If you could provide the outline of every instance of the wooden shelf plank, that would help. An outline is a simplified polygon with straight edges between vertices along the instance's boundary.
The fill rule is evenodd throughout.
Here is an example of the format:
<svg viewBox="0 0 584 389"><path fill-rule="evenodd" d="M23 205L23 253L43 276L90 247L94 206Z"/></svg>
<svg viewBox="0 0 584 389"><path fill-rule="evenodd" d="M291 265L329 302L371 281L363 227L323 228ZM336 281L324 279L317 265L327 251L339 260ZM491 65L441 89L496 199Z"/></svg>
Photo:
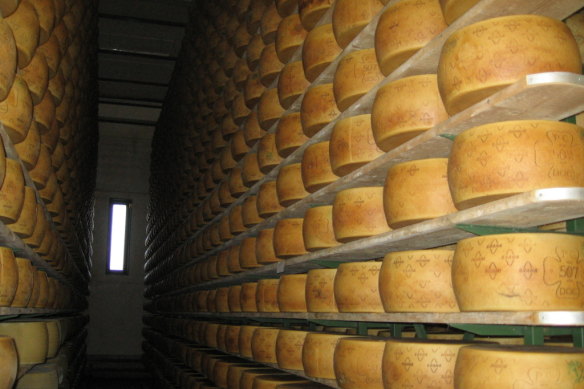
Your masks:
<svg viewBox="0 0 584 389"><path fill-rule="evenodd" d="M320 320L342 321L353 322L390 323L411 323L462 324L509 325L544 326L555 326L559 327L572 326L584 326L584 311L525 311L523 312L486 312L422 313L280 313L257 313L253 312L235 313L175 313L179 316L193 318L201 318L222 320L227 319L273 319Z"/></svg>
<svg viewBox="0 0 584 389"><path fill-rule="evenodd" d="M72 310L49 309L41 308L20 308L4 307L0 307L0 320L2 320L2 316L25 315L46 315L50 316L59 315L69 315L73 313L79 312L80 311Z"/></svg>
<svg viewBox="0 0 584 389"><path fill-rule="evenodd" d="M174 270L178 271L234 245L266 228L272 228L278 220L294 217L303 217L306 210L315 205L332 203L337 192L348 188L368 186L380 186L384 184L386 173L389 168L398 163L418 159L444 157L449 155L452 142L440 135L447 134L457 134L475 126L500 121L524 119L535 119L558 120L584 111L584 76L571 73L554 72L529 75L487 99L452 117L406 143L384 154L375 160L348 175L340 178L326 187L308 196L225 243L202 256ZM267 177L252 187L251 193L255 193ZM235 204L241 204L245 198L240 198ZM166 274L173 274L172 270Z"/></svg>

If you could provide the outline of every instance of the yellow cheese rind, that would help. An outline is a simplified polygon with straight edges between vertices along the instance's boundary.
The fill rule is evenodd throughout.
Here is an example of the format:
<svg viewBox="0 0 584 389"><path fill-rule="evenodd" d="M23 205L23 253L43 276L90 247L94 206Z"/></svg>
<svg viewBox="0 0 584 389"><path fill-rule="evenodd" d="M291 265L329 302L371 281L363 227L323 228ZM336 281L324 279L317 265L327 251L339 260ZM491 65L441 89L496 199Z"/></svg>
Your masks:
<svg viewBox="0 0 584 389"><path fill-rule="evenodd" d="M12 388L17 376L18 364L18 356L14 340L8 336L0 336L0 389L8 389Z"/></svg>
<svg viewBox="0 0 584 389"><path fill-rule="evenodd" d="M334 284L334 294L337 305L340 312L359 312L363 313L380 312L384 312L383 306L379 291L379 273L381 269L381 263L374 261L369 261L365 262L356 262L342 263L337 269Z"/></svg>
<svg viewBox="0 0 584 389"><path fill-rule="evenodd" d="M337 383L341 389L383 389L382 368L382 362L385 346L385 340L377 340L362 338L344 338L339 340L334 353L334 369Z"/></svg>
<svg viewBox="0 0 584 389"><path fill-rule="evenodd" d="M257 285L258 284L256 292L256 304L259 312L279 312L278 299L278 291L279 279L263 279L258 281Z"/></svg>
<svg viewBox="0 0 584 389"><path fill-rule="evenodd" d="M308 137L312 137L314 135L330 122L336 118L340 113L337 107L334 96L332 83L313 86L306 92L302 101L300 112L302 125L304 134Z"/></svg>
<svg viewBox="0 0 584 389"><path fill-rule="evenodd" d="M312 269L307 273L306 289L305 293L308 312L338 312L338 307L335 299L334 290L334 282L337 271L337 269Z"/></svg>
<svg viewBox="0 0 584 389"><path fill-rule="evenodd" d="M346 335L335 334L327 333L311 332L307 334L304 342L302 354L303 369L305 374L310 377L329 379L335 379L334 360L334 355L335 349L340 339L347 337Z"/></svg>
<svg viewBox="0 0 584 389"><path fill-rule="evenodd" d="M289 275L281 276L278 286L277 297L278 306L280 312L307 312L305 289L306 289L307 274L291 274Z"/></svg>
<svg viewBox="0 0 584 389"><path fill-rule="evenodd" d="M287 207L291 205L305 197L309 194L306 190L303 182L302 167L300 163L296 163L287 165L280 168L276 182L276 189L280 206Z"/></svg>
<svg viewBox="0 0 584 389"><path fill-rule="evenodd" d="M314 251L337 246L340 244L335 238L332 219L332 205L309 208L304 215L303 228L302 232L304 244L307 251Z"/></svg>
<svg viewBox="0 0 584 389"><path fill-rule="evenodd" d="M301 218L292 218L288 219L283 219L278 221L274 229L273 242L274 251L276 256L281 259L289 258L305 254L307 253L302 237L303 219Z"/></svg>
<svg viewBox="0 0 584 389"><path fill-rule="evenodd" d="M332 171L329 150L329 141L312 144L306 148L302 157L301 168L302 181L306 190L311 193L315 192L337 180L338 176Z"/></svg>
<svg viewBox="0 0 584 389"><path fill-rule="evenodd" d="M377 0L336 0L335 3L332 16L332 22L335 39L340 47L345 48L374 17L383 7L382 1Z"/></svg>
<svg viewBox="0 0 584 389"><path fill-rule="evenodd" d="M252 352L252 356L254 361L262 363L277 363L276 352L276 342L280 329L268 327L257 327L254 332L251 340Z"/></svg>
<svg viewBox="0 0 584 389"><path fill-rule="evenodd" d="M282 330L279 331L276 343L276 354L278 366L283 369L302 371L303 370L302 357L302 352L305 339L309 332L305 331L289 330Z"/></svg>
<svg viewBox="0 0 584 389"><path fill-rule="evenodd" d="M10 248L4 247L0 247L0 307L6 307L11 305L14 299L18 285L19 278L18 275L18 268L14 254Z"/></svg>
<svg viewBox="0 0 584 389"><path fill-rule="evenodd" d="M321 25L312 29L307 35L302 48L302 59L305 76L308 81L313 82L318 76L337 56L342 51L336 42L334 38L332 23Z"/></svg>

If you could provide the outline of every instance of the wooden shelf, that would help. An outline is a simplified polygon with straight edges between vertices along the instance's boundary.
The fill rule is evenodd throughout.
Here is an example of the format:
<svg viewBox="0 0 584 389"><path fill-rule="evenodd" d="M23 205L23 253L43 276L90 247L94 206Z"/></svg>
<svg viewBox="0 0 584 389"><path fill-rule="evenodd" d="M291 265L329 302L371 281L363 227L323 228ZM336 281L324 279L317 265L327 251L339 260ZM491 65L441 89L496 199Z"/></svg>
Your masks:
<svg viewBox="0 0 584 389"><path fill-rule="evenodd" d="M530 119L560 120L580 112L584 111L584 76L571 73L554 72L529 75L483 101L452 117L406 143L384 154L375 160L301 200L207 253L165 274L170 275L234 245L266 228L271 228L281 219L303 216L307 209L313 206L332 203L337 192L348 188L370 186L380 186L384 184L387 170L396 163L425 158L448 157L452 142L441 135L447 134L456 135L467 129L483 124L507 120ZM275 177L270 173L250 189L251 194L258 190L262 183ZM239 198L234 204L241 204L245 199ZM299 150L289 157L294 157Z"/></svg>
<svg viewBox="0 0 584 389"><path fill-rule="evenodd" d="M3 320L2 316L19 316L23 315L28 316L55 316L57 315L62 316L69 315L74 313L78 313L80 311L74 310L46 309L42 308L18 308L4 307L0 307L0 320Z"/></svg>
<svg viewBox="0 0 584 389"><path fill-rule="evenodd" d="M185 244L193 240L212 224L217 222L236 206L241 205L246 198L257 193L261 184L267 180L275 179L280 167L300 161L305 149L312 144L327 140L335 124L341 119L370 112L377 90L382 86L396 79L419 74L436 73L439 58L442 47L447 38L455 31L465 26L487 19L500 16L514 14L537 14L562 20L582 8L581 0L564 0L552 2L548 0L522 0L516 1L511 4L506 0L482 0L464 14L440 34L377 85L297 150L285 159L259 182L250 188L244 195L240 196L237 200L195 233ZM339 61L346 55L354 51L374 47L374 36L379 18L384 11L397 1L391 0L319 76L310 86L332 82ZM283 115L299 111L304 94L302 94ZM332 19L333 6L322 17L318 25L330 23ZM290 62L301 59L302 45L294 54ZM272 133L276 131L277 121L268 131ZM254 152L258 146L254 146L249 152ZM272 87L277 86L277 79L273 82ZM144 265L149 269L149 261ZM153 252L149 259L155 257ZM562 103L568 102L567 98Z"/></svg>

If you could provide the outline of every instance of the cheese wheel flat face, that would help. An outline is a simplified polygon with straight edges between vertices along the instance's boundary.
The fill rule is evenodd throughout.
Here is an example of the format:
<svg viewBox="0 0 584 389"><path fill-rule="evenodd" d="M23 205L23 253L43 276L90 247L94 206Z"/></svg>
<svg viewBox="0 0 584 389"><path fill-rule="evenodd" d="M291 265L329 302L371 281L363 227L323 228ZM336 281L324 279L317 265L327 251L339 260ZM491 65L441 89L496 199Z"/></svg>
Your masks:
<svg viewBox="0 0 584 389"><path fill-rule="evenodd" d="M242 378L244 372L254 370L263 370L266 374L273 371L273 369L266 367L264 367L258 364L257 366L251 365L244 366L242 365L233 365L229 367L228 371L227 384L227 388L240 389L240 382Z"/></svg>
<svg viewBox="0 0 584 389"><path fill-rule="evenodd" d="M312 86L305 94L301 106L301 120L304 134L308 137L312 137L314 135L338 116L340 112L337 107L333 91L333 83Z"/></svg>
<svg viewBox="0 0 584 389"><path fill-rule="evenodd" d="M241 286L240 303L242 312L258 312L258 309L256 301L256 295L258 286L258 282L251 282L249 283L243 283ZM246 356L242 351L239 352L243 355ZM241 342L240 347L241 349Z"/></svg>
<svg viewBox="0 0 584 389"><path fill-rule="evenodd" d="M520 389L535 388L568 388L579 389L584 387L584 383L581 378L581 367L584 363L584 353L579 349L574 349L555 347L503 346L477 345L460 348L454 374L454 389L483 389L511 387Z"/></svg>
<svg viewBox="0 0 584 389"><path fill-rule="evenodd" d="M305 248L309 251L314 251L336 246L340 244L335 238L332 220L332 205L309 208L304 215L303 230L303 237Z"/></svg>
<svg viewBox="0 0 584 389"><path fill-rule="evenodd" d="M302 181L306 190L311 193L315 192L337 180L338 176L334 174L331 167L329 149L329 141L325 142L321 142L308 146L305 150L302 158L301 167Z"/></svg>
<svg viewBox="0 0 584 389"><path fill-rule="evenodd" d="M34 283L34 269L30 260L23 258L15 258L18 275L17 286L15 294L10 307L19 308L26 307L31 297Z"/></svg>
<svg viewBox="0 0 584 389"><path fill-rule="evenodd" d="M380 295L386 312L459 312L452 285L451 270L452 260L454 252L450 250L431 249L433 250L421 250L394 252L385 256L380 272L379 281Z"/></svg>
<svg viewBox="0 0 584 389"><path fill-rule="evenodd" d="M258 235L256 239L256 255L258 263L263 264L267 264L280 261L276 256L274 249L274 228L270 229L266 229L259 231Z"/></svg>
<svg viewBox="0 0 584 389"><path fill-rule="evenodd" d="M57 74L62 57L60 50L59 43L58 39L56 34L52 34L46 42L38 46L37 51L42 53L47 61L49 72L49 78L53 78Z"/></svg>
<svg viewBox="0 0 584 389"><path fill-rule="evenodd" d="M251 111L247 106L245 102L245 98L242 93L238 93L234 100L231 108L231 112L233 117L233 122L238 126L245 122L245 120L249 115Z"/></svg>
<svg viewBox="0 0 584 389"><path fill-rule="evenodd" d="M36 206L36 218L33 233L29 238L23 237L24 242L32 248L35 248L39 246L44 236L46 227L46 221L44 213L41 206Z"/></svg>
<svg viewBox="0 0 584 389"><path fill-rule="evenodd" d="M35 8L29 2L23 1L19 5L15 12L4 19L8 24L12 30L15 39L18 55L18 67L22 69L28 65L33 57L39 43L40 32L39 21Z"/></svg>
<svg viewBox="0 0 584 389"><path fill-rule="evenodd" d="M0 103L0 120L6 131L13 143L18 143L23 141L27 134L31 124L33 116L33 102L26 83L21 77L17 76L15 79L7 98Z"/></svg>
<svg viewBox="0 0 584 389"><path fill-rule="evenodd" d="M46 359L48 347L48 335L46 325L40 322L10 322L0 323L0 335L12 337L16 346L19 366L24 366L44 363Z"/></svg>
<svg viewBox="0 0 584 389"><path fill-rule="evenodd" d="M258 267L261 265L257 262L256 247L256 237L248 237L241 242L239 254L239 263L242 269L249 269Z"/></svg>
<svg viewBox="0 0 584 389"><path fill-rule="evenodd" d="M0 50L3 54L3 59L0 68L0 101L6 99L12 87L16 75L17 67L17 54L16 43L11 29L4 19L0 19Z"/></svg>
<svg viewBox="0 0 584 389"><path fill-rule="evenodd" d="M243 128L245 141L250 148L259 140L265 135L266 131L262 129L259 125L257 114L257 110L252 110L247 119Z"/></svg>
<svg viewBox="0 0 584 389"><path fill-rule="evenodd" d="M304 245L302 236L303 220L302 218L291 218L287 219L283 219L278 221L274 229L273 241L274 251L276 256L281 259L289 258L305 254L307 253L306 249Z"/></svg>
<svg viewBox="0 0 584 389"><path fill-rule="evenodd" d="M510 234L490 235L461 240L457 245L452 266L452 278L454 290L461 311L518 311L581 310L584 305L584 297L579 286L583 281L583 276L580 271L581 263L584 256L583 246L584 238L564 234L542 233L527 233L525 234Z"/></svg>
<svg viewBox="0 0 584 389"><path fill-rule="evenodd" d="M226 351L230 353L239 353L239 335L241 326L237 325L228 325L226 329L225 337L225 341Z"/></svg>
<svg viewBox="0 0 584 389"><path fill-rule="evenodd" d="M397 164L391 167L388 171L384 188L384 206L386 218L390 227L394 229L402 227L456 212L448 186L447 175L448 158L436 158L434 159L416 160Z"/></svg>
<svg viewBox="0 0 584 389"><path fill-rule="evenodd" d="M304 373L310 377L328 379L335 379L334 358L335 349L340 339L347 337L346 335L333 334L327 333L309 332L306 337L303 346L302 357Z"/></svg>
<svg viewBox="0 0 584 389"><path fill-rule="evenodd" d="M423 341L394 339L387 341L384 352L382 366L384 388L404 388L413 387L421 389L449 389L453 388L455 366L459 350L469 343L449 341Z"/></svg>
<svg viewBox="0 0 584 389"><path fill-rule="evenodd" d="M248 67L248 71L251 70L251 71L255 70L258 65L260 57L265 45L260 34L255 34L251 39L247 47L246 54L246 61Z"/></svg>
<svg viewBox="0 0 584 389"><path fill-rule="evenodd" d="M308 81L313 82L332 61L337 57L341 50L334 38L332 24L329 23L313 28L307 35L302 48L302 59L305 76Z"/></svg>
<svg viewBox="0 0 584 389"><path fill-rule="evenodd" d="M334 282L337 271L337 269L311 269L307 275L305 295L306 297L306 303L308 312L338 312L338 307L335 299L334 290Z"/></svg>
<svg viewBox="0 0 584 389"><path fill-rule="evenodd" d="M20 74L21 76L27 84L34 105L38 104L44 96L48 88L49 76L48 65L44 55L40 52L36 52L27 66L20 70Z"/></svg>
<svg viewBox="0 0 584 389"><path fill-rule="evenodd" d="M10 389L12 388L17 376L18 364L18 357L14 340L8 336L0 336L0 389Z"/></svg>
<svg viewBox="0 0 584 389"><path fill-rule="evenodd" d="M584 147L583 128L569 123L533 120L494 123L476 127L466 131L456 137L448 163L448 180L453 200L458 209L464 209L515 194L536 189L555 187L584 187Z"/></svg>
<svg viewBox="0 0 584 389"><path fill-rule="evenodd" d="M436 74L427 74L402 78L385 85L378 90L373 104L371 120L373 133L378 146L386 152L404 143L448 118L448 115L442 102L438 88Z"/></svg>
<svg viewBox="0 0 584 389"><path fill-rule="evenodd" d="M278 301L278 291L279 279L263 279L258 281L258 285L256 293L256 304L259 312L279 312Z"/></svg>
<svg viewBox="0 0 584 389"><path fill-rule="evenodd" d="M230 272L234 273L238 273L242 271L244 271L243 270L240 265L239 259L240 245L236 245L234 246L233 246L229 249L228 268Z"/></svg>
<svg viewBox="0 0 584 389"><path fill-rule="evenodd" d="M386 76L393 72L397 68L447 27L440 7L439 0L405 0L391 6L381 15L375 34L375 46L378 62L382 73ZM419 22L424 19L424 23Z"/></svg>
<svg viewBox="0 0 584 389"><path fill-rule="evenodd" d="M237 206L233 208L229 214L230 230L233 235L236 235L243 232L247 230L243 223L242 212L242 206Z"/></svg>
<svg viewBox="0 0 584 389"><path fill-rule="evenodd" d="M292 13L295 9L297 5L297 1L293 0L276 0L275 2L279 15L283 18L285 18Z"/></svg>
<svg viewBox="0 0 584 389"><path fill-rule="evenodd" d="M344 338L339 340L334 353L334 369L337 383L341 389L383 389L382 368L382 361L386 342L383 340L375 340L359 338Z"/></svg>
<svg viewBox="0 0 584 389"><path fill-rule="evenodd" d="M440 3L446 23L450 25L453 22L457 19L476 4L478 3L478 0L440 0Z"/></svg>
<svg viewBox="0 0 584 389"><path fill-rule="evenodd" d="M233 56L237 58L239 56L243 55L248 44L251 38L251 36L247 30L247 26L242 23L235 32L233 36L233 50L230 51L233 52ZM225 59L224 57L224 61L230 57L228 53Z"/></svg>
<svg viewBox="0 0 584 389"><path fill-rule="evenodd" d="M263 178L265 174L260 170L258 158L258 153L252 152L245 156L243 160L242 173L242 179L245 186L250 187Z"/></svg>
<svg viewBox="0 0 584 389"><path fill-rule="evenodd" d="M260 327L254 330L251 343L252 345L252 356L254 361L262 363L277 363L276 352L276 342L280 329L276 328Z"/></svg>
<svg viewBox="0 0 584 389"><path fill-rule="evenodd" d="M205 333L204 337L206 346L216 348L217 346L217 334L219 326L219 324L217 323L208 323L205 329Z"/></svg>
<svg viewBox="0 0 584 389"><path fill-rule="evenodd" d="M248 358L252 358L252 338L256 329L261 328L258 326L242 325L240 329L239 336L239 354L244 357ZM254 303L255 301L255 294L254 296Z"/></svg>
<svg viewBox="0 0 584 389"><path fill-rule="evenodd" d="M19 157L29 171L31 169L36 165L40 154L41 144L41 139L36 122L32 122L28 132L24 140L18 144L14 145L14 147Z"/></svg>
<svg viewBox="0 0 584 389"><path fill-rule="evenodd" d="M303 370L302 357L302 352L305 339L309 332L304 331L286 330L280 330L278 336L276 343L278 366L283 369L302 371Z"/></svg>
<svg viewBox="0 0 584 389"><path fill-rule="evenodd" d="M248 188L243 184L242 175L242 171L240 167L235 167L231 172L229 176L228 186L232 196L237 198L247 191Z"/></svg>
<svg viewBox="0 0 584 389"><path fill-rule="evenodd" d="M37 104L33 108L33 118L36 123L41 134L48 133L52 128L56 126L56 121L55 117L56 111L56 107L54 101L49 93L45 93L43 99Z"/></svg>
<svg viewBox="0 0 584 389"><path fill-rule="evenodd" d="M296 100L308 87L310 84L304 75L304 71L302 65L302 61L295 61L287 64L282 68L278 81L278 87L277 85L279 101L283 108L288 109Z"/></svg>
<svg viewBox="0 0 584 389"><path fill-rule="evenodd" d="M358 188L349 189L338 192L333 203L333 226L336 239L340 242L347 242L358 239L383 233L390 230L383 212L383 187L362 187Z"/></svg>
<svg viewBox="0 0 584 389"><path fill-rule="evenodd" d="M217 291L213 289L214 290L210 290L207 296L207 310L210 312L215 312L216 310L216 299ZM217 345L213 346L207 345L210 347L217 347L215 346ZM215 339L216 337L216 332L215 334ZM213 336L212 334L209 336Z"/></svg>
<svg viewBox="0 0 584 389"><path fill-rule="evenodd" d="M272 83L278 76L284 65L279 59L276 51L276 47L274 43L265 46L260 56L258 69L260 78L262 85L268 88Z"/></svg>
<svg viewBox="0 0 584 389"><path fill-rule="evenodd" d="M38 17L39 23L39 46L46 42L49 38L53 30L54 26L56 22L56 11L55 2L52 0L35 0L30 2L35 9Z"/></svg>
<svg viewBox="0 0 584 389"><path fill-rule="evenodd" d="M244 201L242 211L243 222L246 227L251 227L256 225L265 220L258 215L257 202L257 196L250 196Z"/></svg>
<svg viewBox="0 0 584 389"><path fill-rule="evenodd" d="M228 299L229 287L222 287L224 288L220 288L217 290L216 301L216 311L219 312L230 312Z"/></svg>
<svg viewBox="0 0 584 389"><path fill-rule="evenodd" d="M279 24L275 41L275 47L279 60L284 64L288 63L293 55L303 42L306 36L307 32L303 27L298 13L293 13L284 18Z"/></svg>
<svg viewBox="0 0 584 389"><path fill-rule="evenodd" d="M302 172L300 163L297 163L284 166L279 170L276 182L276 189L279 203L284 207L287 207L304 198L309 194L305 189L303 182Z"/></svg>
<svg viewBox="0 0 584 389"><path fill-rule="evenodd" d="M17 9L20 2L20 0L3 0L1 1L0 2L0 15L3 19L4 18L12 14Z"/></svg>
<svg viewBox="0 0 584 389"><path fill-rule="evenodd" d="M295 112L287 115L282 116L278 123L275 137L276 147L279 155L284 158L293 153L298 148L304 144L309 138L304 135L299 112Z"/></svg>
<svg viewBox="0 0 584 389"><path fill-rule="evenodd" d="M345 48L361 31L383 7L382 1L377 0L336 0L332 18L333 29L335 38L338 44L341 48Z"/></svg>
<svg viewBox="0 0 584 389"><path fill-rule="evenodd" d="M299 0L298 3L298 9L303 28L308 31L312 30L321 18L328 10L334 2L334 0Z"/></svg>
<svg viewBox="0 0 584 389"><path fill-rule="evenodd" d="M236 161L240 161L249 151L250 149L246 142L244 132L242 129L238 129L233 135L231 146L231 149L233 157ZM246 121L244 120L240 124ZM246 117L247 119L247 114Z"/></svg>
<svg viewBox="0 0 584 389"><path fill-rule="evenodd" d="M261 83L259 74L257 70L249 75L246 81L244 88L244 97L247 105L249 109L254 109L258 103L262 95L266 89ZM262 125L261 127L264 131L265 130ZM259 115L258 118L259 121Z"/></svg>
<svg viewBox="0 0 584 389"><path fill-rule="evenodd" d="M61 337L59 324L57 320L47 320L42 322L44 322L47 328L48 340L48 345L47 358L54 358L59 350L62 341Z"/></svg>
<svg viewBox="0 0 584 389"><path fill-rule="evenodd" d="M18 267L13 253L11 249L6 247L0 247L0 306L6 307L11 305L15 296L16 291L18 284Z"/></svg>
<svg viewBox="0 0 584 389"><path fill-rule="evenodd" d="M10 159L6 159L6 175L1 188L0 186L0 220L5 223L13 223L17 221L23 208L25 192L24 186L24 178L21 166L17 161Z"/></svg>
<svg viewBox="0 0 584 389"><path fill-rule="evenodd" d="M334 294L337 305L340 312L359 312L363 313L380 312L384 312L379 290L379 275L381 268L381 263L374 261L363 262L343 263L338 267L334 282Z"/></svg>
<svg viewBox="0 0 584 389"><path fill-rule="evenodd" d="M307 312L306 299L305 292L306 288L307 274L292 274L290 275L285 275L280 277L277 294L277 299L280 312Z"/></svg>
<svg viewBox="0 0 584 389"><path fill-rule="evenodd" d="M557 71L581 73L582 64L577 43L567 26L559 20L537 15L513 15L490 19L467 26L455 32L447 39L442 50L438 71L438 84L447 111L451 116L473 105L528 74ZM499 39L491 39L495 35Z"/></svg>
<svg viewBox="0 0 584 389"><path fill-rule="evenodd" d="M257 197L258 197L257 201L258 213L260 217L267 218L279 212L285 208L280 204L278 197L277 190L276 181L265 181L260 187Z"/></svg>
<svg viewBox="0 0 584 389"><path fill-rule="evenodd" d="M221 350L222 351L226 351L225 338L226 333L227 325L223 324L220 324L217 331L217 349ZM210 368L209 370L214 372L215 368Z"/></svg>
<svg viewBox="0 0 584 389"><path fill-rule="evenodd" d="M274 42L276 37L277 29L282 19L281 15L280 17L274 2L274 4L268 5L262 16L260 23L260 30L263 41L266 45Z"/></svg>
<svg viewBox="0 0 584 389"><path fill-rule="evenodd" d="M241 300L242 286L240 285L234 285L229 287L228 297L229 311L232 312L240 312L242 311Z"/></svg>
<svg viewBox="0 0 584 389"><path fill-rule="evenodd" d="M261 172L266 174L270 172L273 168L279 164L282 160L277 151L276 143L275 138L275 134L271 133L266 133L262 138L259 143L258 148L258 162Z"/></svg>
<svg viewBox="0 0 584 389"><path fill-rule="evenodd" d="M374 48L355 51L344 56L340 61L335 72L333 82L335 99L338 109L343 112L384 78L378 66Z"/></svg>
<svg viewBox="0 0 584 389"><path fill-rule="evenodd" d="M307 383L311 382L300 377L295 376L291 374L276 374L274 375L263 375L259 376L254 379L252 389L275 389L279 388L281 384L294 383Z"/></svg>
<svg viewBox="0 0 584 389"><path fill-rule="evenodd" d="M282 106L280 105L277 93L277 88L271 88L265 90L260 99L258 103L258 120L261 128L265 130L269 130L274 123L281 117L284 110Z"/></svg>

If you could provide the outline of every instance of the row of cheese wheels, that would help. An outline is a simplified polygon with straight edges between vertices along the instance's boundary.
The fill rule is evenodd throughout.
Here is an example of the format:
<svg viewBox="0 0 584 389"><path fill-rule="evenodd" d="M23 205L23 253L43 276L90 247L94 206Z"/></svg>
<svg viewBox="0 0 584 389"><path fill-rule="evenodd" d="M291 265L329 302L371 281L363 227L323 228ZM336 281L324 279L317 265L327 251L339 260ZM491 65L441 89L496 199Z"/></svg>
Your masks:
<svg viewBox="0 0 584 389"><path fill-rule="evenodd" d="M4 38L1 69L3 76L0 89L5 92L1 97L0 120L7 136L2 140L11 143L9 157L20 159L37 191L50 214L59 234L68 242L75 242L77 233L73 221L73 214L80 213L85 204L87 186L84 177L89 178L91 174L79 175L79 168L92 155L93 139L90 135L91 125L91 95L85 92L93 81L90 51L93 46L89 42L95 29L95 13L92 5L81 1L47 0L27 0L14 2L17 6L14 12L0 20L0 29ZM16 232L25 238L29 238L36 223L34 192L26 198L24 183L18 182L7 188L12 196L3 208L2 221L12 223L22 216L26 223L26 230ZM4 144L1 151L1 178L18 175L13 162L5 159ZM30 245L36 248L40 243L36 238Z"/></svg>
<svg viewBox="0 0 584 389"><path fill-rule="evenodd" d="M80 307L82 303L81 298L75 294L70 286L55 278L33 265L29 259L16 257L11 249L6 247L0 247L0 307L23 308L56 309L60 310L67 309L75 309Z"/></svg>
<svg viewBox="0 0 584 389"><path fill-rule="evenodd" d="M14 382L18 382L15 387L20 389L47 388L57 388L62 381L74 354L79 351L79 337L73 338L81 332L87 321L83 316L57 319L31 319L24 321L8 321L0 323L0 374L0 389L11 389ZM38 386L44 383L48 386ZM45 381L48 377L52 378Z"/></svg>
<svg viewBox="0 0 584 389"><path fill-rule="evenodd" d="M248 384L239 373L213 359L230 362L234 360L212 349L246 358L235 363L243 363L253 361L300 373L313 379L336 380L336 385L342 389L423 388L439 388L444 389L512 387L516 383L531 379L533 371L548 367L553 371L553 377L537 377L544 386L552 383L572 388L577 374L572 368L579 365L584 357L584 350L577 348L552 346L532 347L513 344L498 344L487 338L487 342L448 340L441 336L424 340L407 338L361 337L346 334L284 329L270 327L225 325L208 322L198 322L200 342L196 340L185 344L175 340L169 340L154 332L145 332L146 338L156 346L195 371L199 371L214 380L216 386L222 388L265 388L254 382ZM221 344L220 327L225 329L225 341ZM485 377L492 377L493 381L485 384ZM507 340L501 339L505 343L514 343Z"/></svg>
<svg viewBox="0 0 584 389"><path fill-rule="evenodd" d="M214 131L216 135L205 144L194 146L194 150L205 151L199 154L213 163L196 160L199 174L190 173L195 179L200 197L206 197L207 193L214 190L210 198L197 207L190 225L182 229L187 235L194 225L199 227L219 213L239 195L282 161L280 154L286 156L338 116L333 84L315 85L304 96L300 111L282 116L284 112L278 102L276 88L264 92L259 102L253 101L249 105L257 105L257 116L252 111L239 129L236 122L229 131ZM302 194L320 189L336 179L338 175L346 174L405 141L449 117L439 92L440 80L435 74L400 79L386 85L379 91L370 116L351 117L337 123L337 127L353 127L360 126L359 130L365 137L355 136L366 149L361 151L359 147L348 147L345 141L318 144L307 149L304 156L307 167L306 171L305 190L299 184L298 165L285 166L282 170L294 171L296 190ZM517 23L533 27L542 23L558 24L558 28L566 35L566 40L572 42L563 50L572 65L566 68L548 68L544 70L564 70L580 72L580 59L577 46L569 30L558 22L537 17L533 20L520 19ZM498 87L507 85L526 73L538 71L537 69L523 69ZM277 121L276 134L262 134L256 129L267 130ZM257 154L248 152L249 145L260 138ZM489 21L495 26L512 22L506 19ZM468 27L481 30L489 28L481 24ZM364 141L371 138L371 130L377 146ZM282 199L287 206L297 199ZM244 158L242 169L237 167L239 158ZM327 151L327 145L330 150L328 159L320 153ZM259 136L246 137L246 130ZM286 134L294 138L290 144ZM464 55L479 55L479 51ZM446 63L439 68L451 68ZM498 88L488 88L491 94ZM465 104L472 99L464 97ZM453 44L445 46L449 51ZM229 178L224 177L230 172Z"/></svg>
<svg viewBox="0 0 584 389"><path fill-rule="evenodd" d="M237 388L244 389L325 389L327 386L314 383L291 374L242 359L218 352L209 348L200 348L200 361L199 368L181 364L181 359L176 360L146 341L143 345L145 353L145 364L151 368L158 382L156 387L174 389L178 388L199 389Z"/></svg>
<svg viewBox="0 0 584 389"><path fill-rule="evenodd" d="M581 267L584 238L576 235L543 232L487 235L465 239L458 242L455 249L449 248L391 252L381 261L351 262L341 263L337 269L313 269L304 274L288 274L275 279L267 279L214 289L191 292L155 300L155 308L163 312L443 312L478 311L583 310L584 298L578 287L584 280Z"/></svg>

